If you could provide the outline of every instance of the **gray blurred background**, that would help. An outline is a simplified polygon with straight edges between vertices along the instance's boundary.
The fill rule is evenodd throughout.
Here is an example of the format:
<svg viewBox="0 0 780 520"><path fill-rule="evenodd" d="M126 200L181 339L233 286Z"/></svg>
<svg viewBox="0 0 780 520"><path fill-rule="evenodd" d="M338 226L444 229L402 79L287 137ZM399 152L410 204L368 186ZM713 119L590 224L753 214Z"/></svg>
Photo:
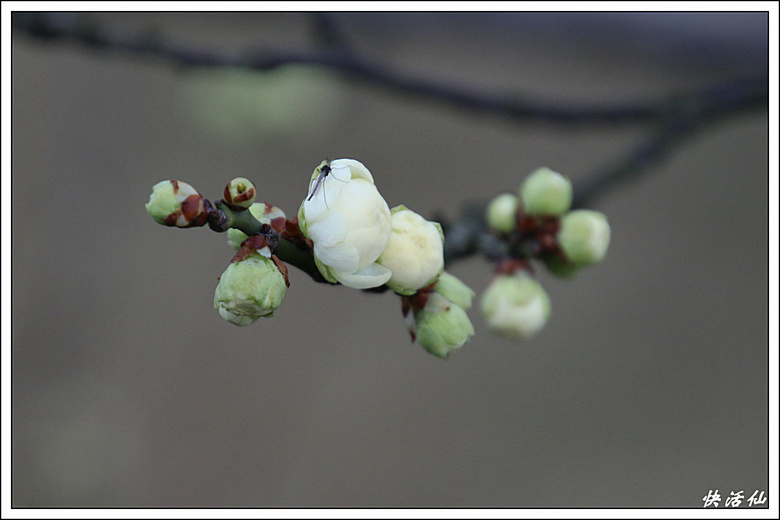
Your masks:
<svg viewBox="0 0 780 520"><path fill-rule="evenodd" d="M646 134L643 126L520 124L403 96L311 67L289 67L265 74L217 70L183 70L164 60L101 52L62 42L49 44L16 33L13 40L13 503L14 507L100 506L233 507L700 507L707 492L768 490L767 447L767 111L746 112L706 128L642 177L599 198L593 207L608 214L614 235L607 260L566 282L539 273L553 303L552 319L538 336L520 345L490 334L476 305L470 313L477 336L445 362L409 342L397 298L316 284L294 268L284 304L272 318L241 329L222 320L212 305L213 291L232 254L225 237L205 229L176 230L156 225L143 209L154 183L171 177L189 182L214 201L230 178L243 175L257 183L259 197L295 214L314 167L325 157L356 157L370 169L390 207L402 203L429 217L439 212L453 219L464 202L516 190L525 175L546 165L577 180L628 152ZM736 77L767 74L767 15L759 13L530 14L342 13L333 16L357 51L404 73L499 92L523 92L545 99L590 104L659 98ZM310 48L312 19L306 13L140 14L95 14L93 19L121 33L141 31L213 49ZM491 263L475 258L452 264L449 270L481 293L491 275Z"/></svg>

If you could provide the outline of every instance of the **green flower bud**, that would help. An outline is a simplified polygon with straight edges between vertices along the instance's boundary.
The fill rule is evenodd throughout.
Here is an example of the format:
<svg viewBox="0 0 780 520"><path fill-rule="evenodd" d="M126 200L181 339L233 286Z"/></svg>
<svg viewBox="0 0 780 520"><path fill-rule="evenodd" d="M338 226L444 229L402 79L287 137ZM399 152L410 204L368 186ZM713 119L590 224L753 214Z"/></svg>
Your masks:
<svg viewBox="0 0 780 520"><path fill-rule="evenodd" d="M511 193L504 193L491 200L487 207L486 214L487 223L490 228L501 233L508 233L515 229L519 200L517 196Z"/></svg>
<svg viewBox="0 0 780 520"><path fill-rule="evenodd" d="M590 210L575 210L564 215L561 219L561 225L557 238L560 247L571 262L578 266L590 265L601 261L605 256L610 240L610 228L605 215L599 212Z"/></svg>
<svg viewBox="0 0 780 520"><path fill-rule="evenodd" d="M472 300L475 295L474 291L456 277L446 272L441 273L440 277L434 287L435 291L454 304L464 309L469 309L472 304Z"/></svg>
<svg viewBox="0 0 780 520"><path fill-rule="evenodd" d="M272 317L274 312L282 303L286 290L286 286L284 276L279 270L271 258L256 252L244 259L231 263L222 275L215 292L214 305L224 319L236 325L243 326L251 324L261 317Z"/></svg>
<svg viewBox="0 0 780 520"><path fill-rule="evenodd" d="M459 348L466 343L475 332L473 327L464 309L452 303L444 297L434 292L430 296L424 308L415 312L416 328L416 340L430 353L442 358L448 357L449 353Z"/></svg>
<svg viewBox="0 0 780 520"><path fill-rule="evenodd" d="M280 217L286 218L285 213L280 208L261 202L257 202L248 207L251 214L262 224L270 224L273 219ZM234 228L227 229L228 244L235 249L239 248L241 243L247 238L246 234L239 230Z"/></svg>
<svg viewBox="0 0 780 520"><path fill-rule="evenodd" d="M252 182L243 177L239 177L232 180L225 188L223 192L223 199L227 204L243 208L249 208L254 203L256 196L256 189Z"/></svg>
<svg viewBox="0 0 780 520"><path fill-rule="evenodd" d="M443 234L440 224L426 220L418 214L401 205L391 209L392 233L382 253L376 262L389 270L393 273L385 285L400 295L411 295L434 282L440 275L444 267L443 250Z"/></svg>
<svg viewBox="0 0 780 520"><path fill-rule="evenodd" d="M145 206L147 212L159 224L184 228L202 226L206 223L207 212L204 203L203 197L189 184L175 180L166 180L158 183L154 186L149 200Z"/></svg>
<svg viewBox="0 0 780 520"><path fill-rule="evenodd" d="M531 174L523 183L520 190L520 196L526 213L533 216L556 216L565 212L570 208L572 199L572 186L570 181L562 175L547 168L540 168Z"/></svg>
<svg viewBox="0 0 780 520"><path fill-rule="evenodd" d="M514 340L523 340L532 336L544 327L549 317L550 311L550 301L547 294L539 283L527 273L522 271L509 275L500 275L494 278L482 298L482 310L488 324L493 331Z"/></svg>

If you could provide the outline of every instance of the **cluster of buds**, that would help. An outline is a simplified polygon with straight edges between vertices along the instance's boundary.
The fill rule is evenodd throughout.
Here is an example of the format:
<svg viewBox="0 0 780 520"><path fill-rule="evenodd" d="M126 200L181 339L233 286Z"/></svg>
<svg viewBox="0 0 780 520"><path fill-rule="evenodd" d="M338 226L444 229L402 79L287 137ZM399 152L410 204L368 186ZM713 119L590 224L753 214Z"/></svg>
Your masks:
<svg viewBox="0 0 780 520"><path fill-rule="evenodd" d="M354 159L325 160L311 173L308 192L292 220L280 208L265 202L256 202L256 188L246 177L235 178L223 189L223 198L212 205L189 184L176 180L156 184L145 209L159 224L187 228L207 225L217 232L227 232L228 242L236 252L217 284L213 306L226 321L242 327L264 317L272 317L283 301L289 282L286 264L277 256L309 273L315 280L362 290L393 290L401 299L403 317L412 339L433 355L444 358L464 345L475 333L467 313L475 293L454 276L444 271L444 235L440 224L427 220L402 204L391 209L377 189L369 169ZM606 253L611 231L605 217L596 211L570 210L573 189L568 179L544 167L527 178L517 194L504 193L489 203L486 216L490 230L501 238L505 249L480 305L491 329L514 339L526 339L542 329L550 315L550 301L543 288L533 276L530 259L540 259L555 275L570 276L582 267L600 261Z"/></svg>
<svg viewBox="0 0 780 520"><path fill-rule="evenodd" d="M597 263L604 259L610 240L610 228L606 218L602 213L590 210L570 210L572 198L572 184L567 178L547 168L541 168L532 173L520 187L519 194L505 193L494 198L487 207L486 218L489 228L503 240L507 247L505 256L498 261L494 277L482 298L482 311L492 330L511 339L522 340L532 336L544 327L550 315L550 299L533 274L530 259L540 259L550 272L558 276L570 277L583 267Z"/></svg>
<svg viewBox="0 0 780 520"><path fill-rule="evenodd" d="M473 292L451 275L444 275L442 227L402 205L390 209L375 185L372 175L362 163L352 159L324 160L311 174L308 192L294 218L290 221L283 211L269 203L256 202L256 188L249 180L240 177L232 180L223 190L223 199L213 205L188 184L178 181L165 181L155 185L146 210L158 223L181 227L209 226L213 230L227 233L229 243L237 252L220 278L214 297L214 306L225 320L240 326L250 325L262 317L271 317L282 302L289 283L286 266L275 254L276 248L285 244L287 256L307 257L319 280L358 289L385 287L402 297L402 310L412 337L431 353L443 357L466 342L475 333L464 309L470 308Z"/></svg>
<svg viewBox="0 0 780 520"><path fill-rule="evenodd" d="M312 242L315 264L324 278L359 290L385 286L402 297L402 311L413 341L417 340L427 351L440 357L447 357L449 352L462 346L475 333L465 310L470 307L473 293L453 276L444 274L443 233L439 223L429 221L402 204L390 209L376 187L370 172L362 163L352 159L339 159L332 161L323 161L311 175L309 192L298 211L298 222L301 232ZM464 288L459 292L471 294L467 298L457 297L454 302L446 296L458 292L453 289L440 290L444 278L447 288L458 284Z"/></svg>
<svg viewBox="0 0 780 520"><path fill-rule="evenodd" d="M249 325L261 317L270 317L281 304L289 284L286 267L272 252L278 240L278 232L270 225L275 217L284 217L284 213L274 207L261 203L255 203L256 190L253 184L245 178L236 178L226 185L223 194L224 198L214 206L190 185L181 181L163 181L154 186L146 207L147 212L157 222L164 225L180 227L199 227L207 224L216 231L228 231L228 242L238 250L219 280L214 297L214 306L225 320L240 326Z"/></svg>

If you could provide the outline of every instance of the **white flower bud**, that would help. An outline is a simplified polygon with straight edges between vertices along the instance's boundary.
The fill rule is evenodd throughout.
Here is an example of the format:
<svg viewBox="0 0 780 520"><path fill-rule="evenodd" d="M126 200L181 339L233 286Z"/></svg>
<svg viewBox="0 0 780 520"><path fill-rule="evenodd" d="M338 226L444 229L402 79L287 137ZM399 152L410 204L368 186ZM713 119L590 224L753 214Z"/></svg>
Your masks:
<svg viewBox="0 0 780 520"><path fill-rule="evenodd" d="M578 266L590 265L601 261L605 256L610 240L610 227L604 214L591 210L575 210L564 215L561 219L561 226L557 236L558 244L569 260Z"/></svg>
<svg viewBox="0 0 780 520"><path fill-rule="evenodd" d="M272 317L274 312L282 303L286 290L286 285L284 277L270 257L270 251L266 250L262 253L256 252L241 260L231 263L222 275L215 292L214 305L224 319L236 325L242 326L249 325L261 317Z"/></svg>
<svg viewBox="0 0 780 520"><path fill-rule="evenodd" d="M360 289L382 286L390 279L392 272L376 262L390 238L392 228L390 210L375 186L371 174L363 164L353 159L340 159L330 162L324 161L314 171L311 178L309 193L299 209L298 220L301 231L313 242L315 261L322 275L329 281Z"/></svg>
<svg viewBox="0 0 780 520"><path fill-rule="evenodd" d="M257 202L248 207L251 214L262 224L270 224L273 219L280 217L286 218L285 213L280 208L261 202ZM234 228L227 229L228 244L235 249L238 249L243 241L247 238L246 234L239 230Z"/></svg>
<svg viewBox="0 0 780 520"><path fill-rule="evenodd" d="M239 177L232 180L225 188L223 192L223 199L227 204L243 208L248 208L254 203L256 196L256 189L252 182L243 177Z"/></svg>
<svg viewBox="0 0 780 520"><path fill-rule="evenodd" d="M377 262L391 271L392 275L386 283L389 288L402 295L410 295L434 282L442 271L444 266L443 251L443 235L440 224L426 220L418 214L401 205L391 209L392 234Z"/></svg>
<svg viewBox="0 0 780 520"><path fill-rule="evenodd" d="M517 212L519 204L519 200L517 196L511 193L504 193L491 200L487 207L486 214L487 223L490 228L501 233L508 233L515 229L516 226Z"/></svg>
<svg viewBox="0 0 780 520"><path fill-rule="evenodd" d="M533 216L556 216L562 214L570 208L572 199L572 186L570 181L562 175L547 168L540 168L527 177L520 189L520 196L526 213Z"/></svg>
<svg viewBox="0 0 780 520"><path fill-rule="evenodd" d="M463 346L475 333L474 329L464 309L454 304L438 293L432 292L423 309L415 311L414 316L416 324L416 340L431 354L444 358L448 357L449 353Z"/></svg>
<svg viewBox="0 0 780 520"><path fill-rule="evenodd" d="M159 224L184 228L202 226L206 223L207 213L202 196L189 184L175 180L166 180L158 183L153 187L153 191L145 207L149 215Z"/></svg>
<svg viewBox="0 0 780 520"><path fill-rule="evenodd" d="M550 301L547 294L539 283L529 274L521 271L514 274L496 276L482 297L482 311L490 328L497 333L514 340L523 340L532 336L544 327L549 317L550 311Z"/></svg>

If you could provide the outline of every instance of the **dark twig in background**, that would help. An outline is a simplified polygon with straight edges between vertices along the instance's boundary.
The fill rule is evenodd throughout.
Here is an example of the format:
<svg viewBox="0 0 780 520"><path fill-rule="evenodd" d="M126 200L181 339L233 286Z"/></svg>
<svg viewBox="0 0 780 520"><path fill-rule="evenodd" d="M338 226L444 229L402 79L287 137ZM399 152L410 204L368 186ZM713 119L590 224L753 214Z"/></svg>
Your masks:
<svg viewBox="0 0 780 520"><path fill-rule="evenodd" d="M693 93L652 101L643 101L603 106L583 106L562 102L547 102L519 93L505 94L479 91L462 86L407 76L353 53L337 30L332 17L320 12L313 19L319 48L312 50L293 50L289 51L267 50L243 53L231 51L222 52L169 42L146 33L122 35L113 33L92 23L84 15L67 13L13 13L13 29L43 40L67 40L98 49L148 55L172 61L183 67L214 67L237 68L266 71L288 64L325 66L351 77L373 83L388 89L474 111L491 113L514 120L577 124L612 123L654 123L689 105L709 113L728 112L754 104L757 97L766 100L767 82L765 78L743 80Z"/></svg>
<svg viewBox="0 0 780 520"><path fill-rule="evenodd" d="M582 181L575 185L573 207L585 207L612 187L622 182L627 181L645 171L668 155L672 150L698 131L724 117L743 110L768 106L768 78L751 80L742 80L715 86L700 93L680 98L675 105L670 107L665 118L660 119L648 138L616 163L601 168L593 172Z"/></svg>
<svg viewBox="0 0 780 520"><path fill-rule="evenodd" d="M15 31L46 42L67 41L110 52L144 55L168 61L183 67L219 67L267 71L288 64L324 66L353 79L367 82L384 89L470 111L497 116L516 123L542 123L576 125L611 124L638 124L650 126L649 136L621 159L611 162L588 175L575 186L574 208L586 206L615 186L638 177L669 154L673 148L714 121L739 112L768 106L768 77L743 78L689 93L668 95L654 100L644 100L601 106L589 106L547 101L519 93L482 92L468 87L409 76L361 56L354 51L338 28L334 17L326 13L313 13L311 17L315 50L258 50L250 52L220 51L171 42L150 33L120 34L94 24L87 15L78 13L14 12L12 24ZM484 238L484 205L475 204L464 210L460 220L449 224L441 218L447 236L445 258L450 261L480 252L488 256L495 254L495 244Z"/></svg>

